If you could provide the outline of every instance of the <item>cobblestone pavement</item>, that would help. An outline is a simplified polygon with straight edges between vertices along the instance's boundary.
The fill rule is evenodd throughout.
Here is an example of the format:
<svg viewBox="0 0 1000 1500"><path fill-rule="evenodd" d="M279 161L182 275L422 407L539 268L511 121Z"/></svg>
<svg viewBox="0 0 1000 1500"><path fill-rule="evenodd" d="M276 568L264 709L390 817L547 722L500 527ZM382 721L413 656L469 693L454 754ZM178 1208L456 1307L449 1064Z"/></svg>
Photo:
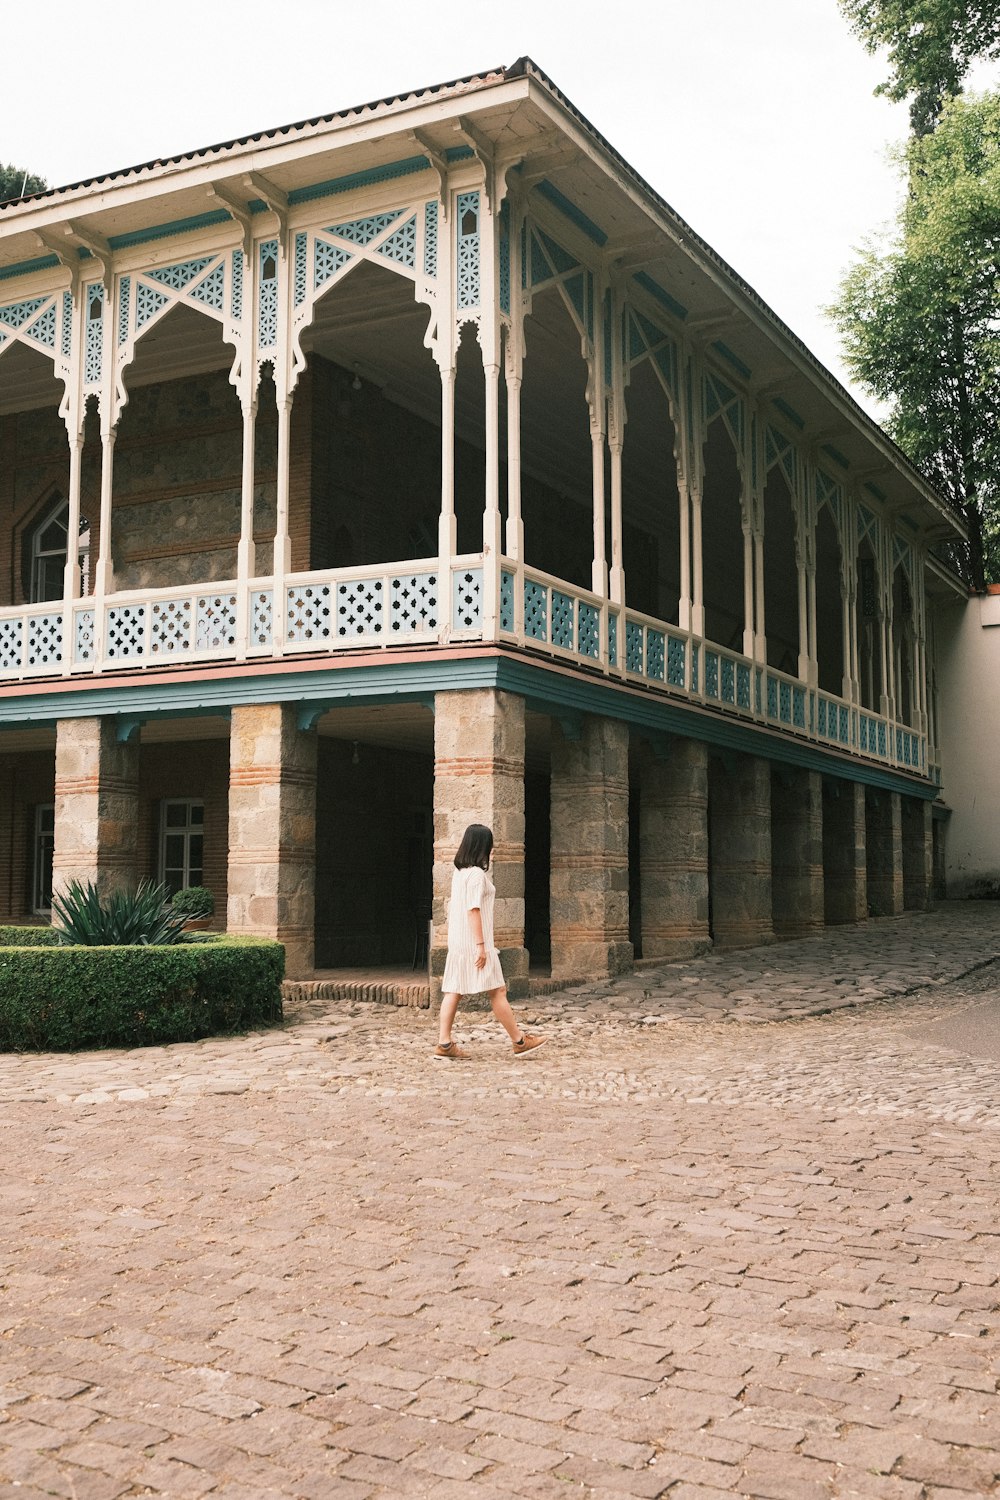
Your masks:
<svg viewBox="0 0 1000 1500"><path fill-rule="evenodd" d="M994 1494L999 1477L1000 1077L969 1016L996 1014L1000 980L1000 910L983 905L660 970L543 998L534 1013L550 1044L529 1060L513 1060L490 1019L471 1014L455 1030L474 1054L467 1064L431 1061L428 1015L374 1005L302 1007L283 1031L140 1052L0 1057L0 1281L0 1495L96 1500L126 1495L461 1500L542 1497L952 1500Z"/></svg>

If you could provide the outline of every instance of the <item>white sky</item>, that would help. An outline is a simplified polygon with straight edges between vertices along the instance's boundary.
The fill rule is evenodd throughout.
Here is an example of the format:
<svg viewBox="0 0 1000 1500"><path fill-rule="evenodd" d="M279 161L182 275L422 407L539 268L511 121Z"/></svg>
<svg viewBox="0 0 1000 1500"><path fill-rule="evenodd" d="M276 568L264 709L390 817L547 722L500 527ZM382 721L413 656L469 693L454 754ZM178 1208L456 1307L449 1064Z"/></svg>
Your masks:
<svg viewBox="0 0 1000 1500"><path fill-rule="evenodd" d="M833 298L854 246L891 217L899 187L886 150L906 136L906 109L871 96L885 69L854 40L834 0L619 0L619 4L518 0L420 5L406 0L202 0L194 6L145 5L133 0L98 0L90 7L53 0L43 7L5 7L3 26L4 83L0 104L0 159L32 169L56 185L511 62L525 51L626 158L760 294L842 380L837 335L819 310Z"/></svg>

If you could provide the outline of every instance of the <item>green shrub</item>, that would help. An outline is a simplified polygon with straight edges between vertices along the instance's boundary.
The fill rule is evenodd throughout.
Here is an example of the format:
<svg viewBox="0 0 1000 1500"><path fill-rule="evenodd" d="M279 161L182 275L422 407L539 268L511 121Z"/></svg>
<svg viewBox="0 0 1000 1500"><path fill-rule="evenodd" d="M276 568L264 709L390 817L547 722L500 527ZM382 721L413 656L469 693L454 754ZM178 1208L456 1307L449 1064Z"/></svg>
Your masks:
<svg viewBox="0 0 1000 1500"><path fill-rule="evenodd" d="M214 894L208 889L201 886L191 886L176 892L171 899L171 908L176 913L183 913L189 919L202 919L210 917L214 914L215 907Z"/></svg>
<svg viewBox="0 0 1000 1500"><path fill-rule="evenodd" d="M89 946L168 945L177 943L187 919L186 914L172 912L165 887L144 881L133 891L119 888L102 900L94 883L72 881L64 893L52 895L52 908L57 921L54 925L59 941L67 944Z"/></svg>
<svg viewBox="0 0 1000 1500"><path fill-rule="evenodd" d="M56 945L59 940L57 934L51 926L0 926L0 947L44 947Z"/></svg>
<svg viewBox="0 0 1000 1500"><path fill-rule="evenodd" d="M156 946L0 948L0 1051L85 1049L163 1044L276 1024L282 1019L280 984L284 970L284 948L268 939L220 937L210 943Z"/></svg>

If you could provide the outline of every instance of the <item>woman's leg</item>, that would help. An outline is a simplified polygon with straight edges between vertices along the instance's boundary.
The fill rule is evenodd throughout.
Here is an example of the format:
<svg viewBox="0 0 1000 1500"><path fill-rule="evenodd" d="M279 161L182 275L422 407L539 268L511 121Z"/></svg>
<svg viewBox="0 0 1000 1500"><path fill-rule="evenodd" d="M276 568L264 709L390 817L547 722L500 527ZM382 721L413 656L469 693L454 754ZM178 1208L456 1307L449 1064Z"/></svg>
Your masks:
<svg viewBox="0 0 1000 1500"><path fill-rule="evenodd" d="M493 1014L506 1031L512 1042L517 1042L523 1034L515 1018L507 997L507 991L505 987L500 987L488 993Z"/></svg>
<svg viewBox="0 0 1000 1500"><path fill-rule="evenodd" d="M448 1045L451 1040L451 1031L461 996L457 993L447 993L442 995L439 1016L439 1045Z"/></svg>

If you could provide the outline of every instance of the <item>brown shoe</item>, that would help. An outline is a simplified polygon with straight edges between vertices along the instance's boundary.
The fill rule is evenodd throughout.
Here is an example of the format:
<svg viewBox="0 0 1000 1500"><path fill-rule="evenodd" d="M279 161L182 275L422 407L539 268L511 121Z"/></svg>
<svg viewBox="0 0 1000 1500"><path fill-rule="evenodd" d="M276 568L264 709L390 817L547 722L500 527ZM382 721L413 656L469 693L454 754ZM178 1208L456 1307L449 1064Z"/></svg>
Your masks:
<svg viewBox="0 0 1000 1500"><path fill-rule="evenodd" d="M469 1053L459 1048L454 1041L444 1044L438 1044L433 1054L435 1058L443 1058L455 1060L463 1060L468 1059Z"/></svg>
<svg viewBox="0 0 1000 1500"><path fill-rule="evenodd" d="M513 1043L513 1051L515 1056L524 1056L545 1043L546 1038L535 1036L523 1031L520 1042Z"/></svg>

